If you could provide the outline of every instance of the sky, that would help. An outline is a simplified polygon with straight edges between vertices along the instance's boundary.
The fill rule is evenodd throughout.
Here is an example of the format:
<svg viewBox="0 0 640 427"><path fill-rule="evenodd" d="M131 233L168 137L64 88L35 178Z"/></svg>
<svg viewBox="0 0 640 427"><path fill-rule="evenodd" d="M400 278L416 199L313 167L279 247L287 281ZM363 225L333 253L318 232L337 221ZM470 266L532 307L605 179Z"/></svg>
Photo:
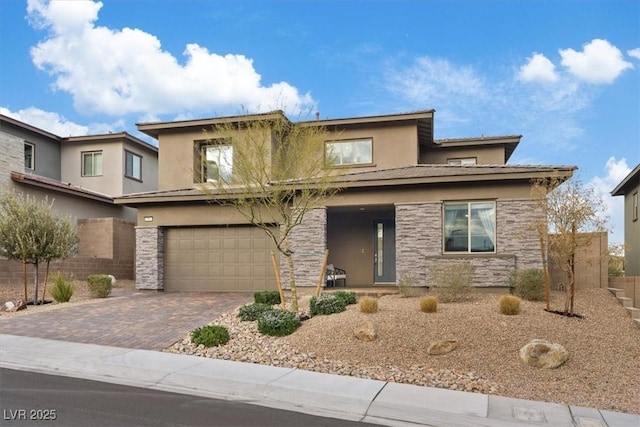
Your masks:
<svg viewBox="0 0 640 427"><path fill-rule="evenodd" d="M93 1L71 0L1 0L0 5L0 113L62 136L126 131L149 142L149 138L137 131L135 123L203 118L282 109L293 120L310 120L318 112L323 120L435 109L434 130L436 139L497 135L524 135L509 164L578 165L577 179L601 195L611 231L610 244L623 242L623 199L608 194L640 161L640 2L636 0L323 0L115 0Z"/></svg>

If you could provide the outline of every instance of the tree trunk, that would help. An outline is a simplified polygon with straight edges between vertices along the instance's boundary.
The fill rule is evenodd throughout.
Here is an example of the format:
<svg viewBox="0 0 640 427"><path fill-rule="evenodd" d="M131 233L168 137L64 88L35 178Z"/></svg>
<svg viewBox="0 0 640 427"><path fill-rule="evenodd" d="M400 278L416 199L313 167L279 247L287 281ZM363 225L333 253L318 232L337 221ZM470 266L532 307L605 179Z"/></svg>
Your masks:
<svg viewBox="0 0 640 427"><path fill-rule="evenodd" d="M298 310L298 300L297 287L295 281L294 268L294 264L291 252L288 252L286 255L289 272L289 282L291 290L291 311L297 314Z"/></svg>
<svg viewBox="0 0 640 427"><path fill-rule="evenodd" d="M48 261L47 259L46 264L45 276L42 294L42 300L43 304L44 304L48 279L50 263L49 259Z"/></svg>
<svg viewBox="0 0 640 427"><path fill-rule="evenodd" d="M24 301L26 305L26 303L28 298L27 279L27 264L26 260L22 260L23 268L23 272L24 292Z"/></svg>
<svg viewBox="0 0 640 427"><path fill-rule="evenodd" d="M39 275L38 266L38 262L37 259L34 263L35 272L34 283L35 290L34 295L34 303L33 301L34 306L39 304L38 303L38 293Z"/></svg>
<svg viewBox="0 0 640 427"><path fill-rule="evenodd" d="M572 316L574 313L574 308L575 286L575 255L572 255L570 259L570 281L568 289L569 289L570 303L570 308L569 312Z"/></svg>
<svg viewBox="0 0 640 427"><path fill-rule="evenodd" d="M547 267L547 259L546 255L545 250L544 238L540 237L540 245L542 260L543 268L542 268L544 288L545 293L546 309L547 311L550 310L550 286Z"/></svg>

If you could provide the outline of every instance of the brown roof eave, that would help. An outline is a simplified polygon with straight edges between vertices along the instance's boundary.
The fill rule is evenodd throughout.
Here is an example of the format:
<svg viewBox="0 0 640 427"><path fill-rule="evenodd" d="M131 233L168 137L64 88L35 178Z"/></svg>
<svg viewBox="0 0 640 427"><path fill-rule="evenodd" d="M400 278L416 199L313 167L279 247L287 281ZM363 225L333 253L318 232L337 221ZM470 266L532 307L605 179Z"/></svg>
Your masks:
<svg viewBox="0 0 640 427"><path fill-rule="evenodd" d="M97 193L74 186L60 182L55 182L29 175L16 172L11 172L10 176L12 181L48 190L93 200L112 205L114 204L114 199L111 197Z"/></svg>
<svg viewBox="0 0 640 427"><path fill-rule="evenodd" d="M611 196L620 196L625 195L627 189L633 180L634 178L640 181L640 163L611 191Z"/></svg>

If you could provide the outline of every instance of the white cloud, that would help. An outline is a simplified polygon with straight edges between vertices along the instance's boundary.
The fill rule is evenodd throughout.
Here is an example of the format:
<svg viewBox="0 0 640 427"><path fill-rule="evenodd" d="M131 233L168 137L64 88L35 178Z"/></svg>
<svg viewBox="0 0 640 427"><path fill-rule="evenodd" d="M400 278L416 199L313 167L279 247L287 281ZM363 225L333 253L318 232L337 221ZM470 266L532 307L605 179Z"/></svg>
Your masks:
<svg viewBox="0 0 640 427"><path fill-rule="evenodd" d="M628 50L627 53L628 55L634 58L639 59L640 59L640 48L634 48L636 49Z"/></svg>
<svg viewBox="0 0 640 427"><path fill-rule="evenodd" d="M15 112L0 106L0 114L7 116L51 133L55 135L64 137L71 136L86 135L90 133L89 127L77 124L70 121L56 113L46 111L33 107L19 110Z"/></svg>
<svg viewBox="0 0 640 427"><path fill-rule="evenodd" d="M532 57L528 58L528 62L519 69L518 78L523 81L530 82L537 82L550 83L558 81L559 77L555 70L555 65L547 58L542 54L538 53L534 53Z"/></svg>
<svg viewBox="0 0 640 427"><path fill-rule="evenodd" d="M605 206L605 213L609 219L609 226L610 230L609 239L609 244L624 243L624 197L612 197L610 193L631 171L631 169L624 158L619 160L614 157L610 157L607 161L604 168L604 176L597 176L591 179L589 184L601 198Z"/></svg>
<svg viewBox="0 0 640 427"><path fill-rule="evenodd" d="M142 113L150 115L187 113L193 111L239 110L241 106L250 111L264 111L279 108L293 114L307 109L315 103L309 93L302 94L287 82L278 82L267 86L263 85L251 59L241 55L218 55L195 43L187 44L183 53L185 60L183 65L170 52L162 50L159 38L140 30L128 28L117 30L95 25L102 2L47 2L43 0L29 0L28 11L30 20L35 26L49 30L49 36L31 49L32 60L36 66L55 77L53 88L70 93L73 97L75 108L81 111L122 116L129 113Z"/></svg>
<svg viewBox="0 0 640 427"><path fill-rule="evenodd" d="M627 69L634 68L632 64L624 60L623 56L620 50L606 40L600 39L595 39L588 43L583 45L583 52L578 52L570 48L566 49L560 49L559 52L562 58L561 62L563 66L567 68L568 72L585 82L597 84L607 84L611 83L623 72Z"/></svg>

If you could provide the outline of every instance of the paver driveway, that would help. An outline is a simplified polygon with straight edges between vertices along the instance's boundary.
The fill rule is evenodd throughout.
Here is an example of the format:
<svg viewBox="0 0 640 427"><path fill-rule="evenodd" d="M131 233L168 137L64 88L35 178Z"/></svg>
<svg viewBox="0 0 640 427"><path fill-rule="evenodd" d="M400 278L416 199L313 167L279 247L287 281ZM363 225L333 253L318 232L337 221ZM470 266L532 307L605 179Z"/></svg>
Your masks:
<svg viewBox="0 0 640 427"><path fill-rule="evenodd" d="M138 349L161 350L184 338L189 332L197 327L207 324L223 313L240 305L252 302L252 295L248 293L166 293L151 291L125 291L106 299L85 304L73 305L63 308L18 316L0 316L0 333L43 338L73 342L96 344Z"/></svg>

